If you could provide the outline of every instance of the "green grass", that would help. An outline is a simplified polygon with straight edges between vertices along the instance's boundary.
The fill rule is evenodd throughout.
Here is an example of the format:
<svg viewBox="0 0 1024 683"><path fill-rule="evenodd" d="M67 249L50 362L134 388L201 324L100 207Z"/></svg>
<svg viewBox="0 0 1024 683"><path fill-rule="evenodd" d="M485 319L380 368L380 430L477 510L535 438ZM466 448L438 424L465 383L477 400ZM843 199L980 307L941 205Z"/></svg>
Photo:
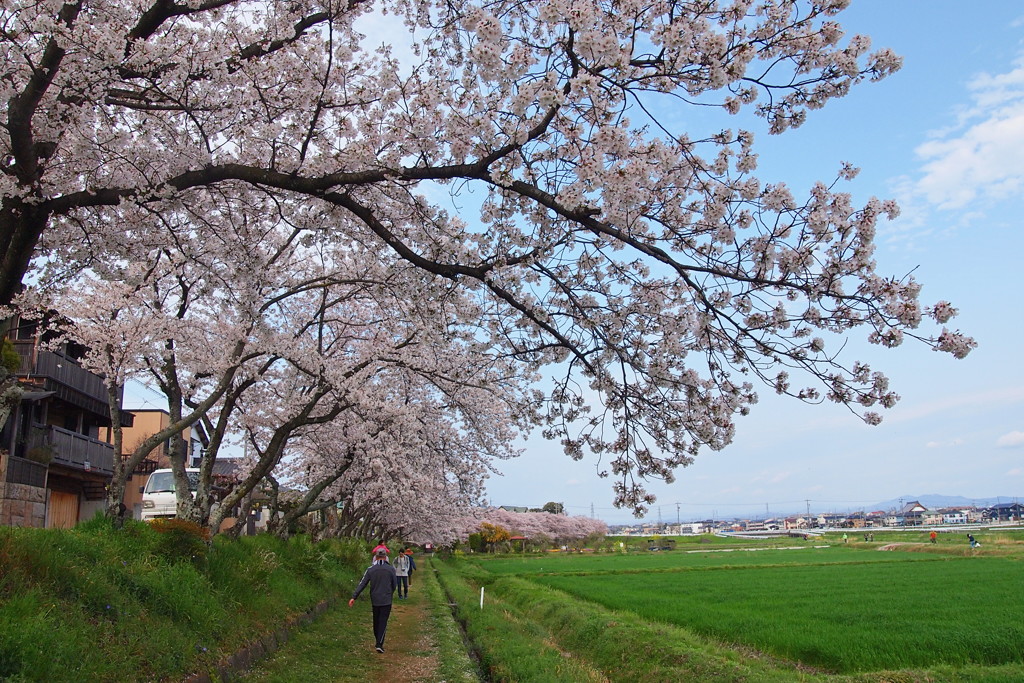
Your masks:
<svg viewBox="0 0 1024 683"><path fill-rule="evenodd" d="M374 680L373 675L379 669L378 656L367 644L373 642L368 626L367 609L349 609L343 602L320 616L312 626L295 631L289 638L286 645L247 671L238 675L239 680L266 683L282 683L292 681L361 681Z"/></svg>
<svg viewBox="0 0 1024 683"><path fill-rule="evenodd" d="M505 577L492 584L492 592L506 603L513 605L548 630L561 649L584 661L611 681L629 683L636 681L731 681L788 682L801 679L801 674L794 666L765 657L751 658L684 629L649 621L641 616L624 611L609 610L599 605L580 600L563 592L548 590L521 579ZM542 677L519 677L512 680L546 680Z"/></svg>
<svg viewBox="0 0 1024 683"><path fill-rule="evenodd" d="M765 650L778 656L840 672L926 667L936 664L1001 664L1024 661L1024 627L1018 618L1024 611L1024 569L1018 561L999 558L966 558L932 562L896 562L840 565L836 564L654 574L639 579L631 574L576 577L545 576L532 579L611 609L628 610L650 620L684 626L699 633Z"/></svg>
<svg viewBox="0 0 1024 683"><path fill-rule="evenodd" d="M101 519L67 531L0 527L0 681L127 681L175 678L214 666L218 660L331 595L348 589L359 571L350 564L356 556L361 566L365 557L365 547L335 542L314 546L301 537L286 542L270 537L244 538L234 542L220 539L202 553L176 557L172 549L178 545L144 524L132 522L118 532Z"/></svg>
<svg viewBox="0 0 1024 683"><path fill-rule="evenodd" d="M936 560L936 556L925 553L916 554L875 552L867 553L859 549L847 547L818 548L807 546L792 550L768 548L750 548L725 551L711 550L700 552L675 551L640 554L617 554L599 555L571 554L540 557L523 556L519 557L503 556L492 558L482 558L475 556L466 560L495 575L520 575L562 573L637 572L675 571L684 568L777 565L802 565L812 563L883 563Z"/></svg>
<svg viewBox="0 0 1024 683"><path fill-rule="evenodd" d="M439 667L438 674L440 679L450 683L472 683L480 680L476 665L470 657L459 626L455 621L447 600L435 574L433 558L422 558L414 575L415 581L414 590L424 590L431 605L431 617L434 633L437 640Z"/></svg>
<svg viewBox="0 0 1024 683"><path fill-rule="evenodd" d="M516 630L506 632L509 639L518 639L531 621L548 643L613 681L720 680L772 681L1008 682L1024 680L1024 570L1021 533L978 534L984 551L972 551L951 534L935 545L906 533L889 540L876 531L876 542L815 549L687 553L682 549L665 553L555 554L540 556L466 557L445 564L443 580L464 582L465 600L483 585L502 611L515 615ZM472 622L487 617L466 612L467 628L483 658L491 656L489 642L474 635ZM509 680L560 680L512 668ZM880 545L899 542L906 552L877 552Z"/></svg>
<svg viewBox="0 0 1024 683"><path fill-rule="evenodd" d="M478 587L459 572L441 570L437 575L447 600L454 604L455 615L464 629L473 646L488 680L500 682L515 682L544 681L574 683L602 680L598 673L592 670L586 662L566 655L553 641L551 635L545 627L512 605L494 596L488 598L485 594L485 609L480 608Z"/></svg>
<svg viewBox="0 0 1024 683"><path fill-rule="evenodd" d="M396 668L401 660L389 646L387 655L382 657L373 650L368 605L362 604L350 609L342 601L311 625L296 632L287 645L239 676L240 680L269 683L300 681L348 681L403 680L402 672ZM463 643L461 633L445 600L427 558L421 558L410 595L413 602L397 602L396 611L421 600L429 603L429 630L434 636L434 648L417 653L433 657L437 662L436 680L452 683L476 683L480 679ZM391 621L389 643L395 640L395 624ZM397 612L392 612L392 620L397 619Z"/></svg>

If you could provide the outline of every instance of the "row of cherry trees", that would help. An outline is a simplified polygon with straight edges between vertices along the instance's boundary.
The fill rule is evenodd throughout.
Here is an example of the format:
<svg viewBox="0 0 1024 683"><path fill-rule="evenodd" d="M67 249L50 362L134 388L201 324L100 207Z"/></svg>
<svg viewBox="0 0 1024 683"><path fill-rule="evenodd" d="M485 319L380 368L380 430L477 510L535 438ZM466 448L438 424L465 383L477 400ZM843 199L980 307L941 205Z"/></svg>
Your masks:
<svg viewBox="0 0 1024 683"><path fill-rule="evenodd" d="M167 395L172 424L136 449L115 475L109 508L114 512L128 472L158 443L193 425L206 447L200 491L180 504L182 515L215 526L209 472L224 446L244 440L246 478L221 511L268 477L313 508L344 500L353 524L372 518L381 529L426 523L474 500L493 459L510 456L514 434L537 424L573 458L596 453L613 485L615 503L642 513L654 498L644 488L646 478L671 479L702 450L726 447L761 384L805 402L836 401L872 423L898 398L883 374L842 352L850 335L887 347L909 338L961 358L974 342L953 329L920 330L925 319L943 326L956 312L946 301L924 307L915 280L879 272L873 253L879 221L897 214L895 203L874 199L858 204L838 186L856 176L850 165L801 197L782 182L758 179L754 135L746 130L685 130L679 108L698 106L761 116L771 134L783 133L860 81L880 79L899 68L899 58L861 36L845 37L836 19L847 0L550 0L194 0L9 0L0 10L2 133L0 137L0 304L54 308L76 322L66 333L93 348L90 363L107 376L112 392L130 378L142 378ZM392 21L388 36L365 39L358 29L367 20Z"/></svg>
<svg viewBox="0 0 1024 683"><path fill-rule="evenodd" d="M171 438L174 470L184 480L184 445L178 436L183 426L193 426L204 446L199 489L194 497L181 495L178 514L216 530L230 511L248 502L255 488L271 482L271 527L282 532L308 512L343 502L346 519L354 516L359 526L351 530L369 536L434 532L432 527L479 500L491 460L515 455L509 445L529 420L530 402L525 394L528 377L476 337L476 327L459 322L459 315L486 321L487 314L450 282L363 248L301 238L312 229L297 222L322 220L317 216L287 216L280 210L262 222L225 220L214 230L198 228L212 207L191 207L167 227L174 244L157 249L131 242L102 255L83 254L71 277L53 276L34 294L38 308L73 311L75 321L65 333L91 349L85 362L108 379L112 410L117 412L116 389L129 379L145 381L167 396L170 426L142 443L117 467L108 502L112 515L121 501L127 476L158 444ZM240 484L214 506L212 464L228 445L246 453Z"/></svg>
<svg viewBox="0 0 1024 683"><path fill-rule="evenodd" d="M512 536L522 536L531 543L566 544L576 545L585 540L604 537L608 531L607 523L589 517L541 512L516 512L499 508L489 507L475 510L473 514L464 518L461 525L455 529L454 540L465 541L471 534L480 533L484 541L492 545L499 543L509 543Z"/></svg>

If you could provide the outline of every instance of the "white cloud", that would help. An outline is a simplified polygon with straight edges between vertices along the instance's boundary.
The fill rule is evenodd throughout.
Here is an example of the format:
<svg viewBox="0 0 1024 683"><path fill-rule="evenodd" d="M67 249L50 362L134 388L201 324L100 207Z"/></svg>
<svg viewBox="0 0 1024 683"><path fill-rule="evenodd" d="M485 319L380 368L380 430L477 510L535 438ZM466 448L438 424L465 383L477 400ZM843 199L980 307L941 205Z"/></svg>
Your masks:
<svg viewBox="0 0 1024 683"><path fill-rule="evenodd" d="M1024 446L1024 432L1018 431L1012 431L1002 436L997 440L996 445L1003 448L1012 448Z"/></svg>
<svg viewBox="0 0 1024 683"><path fill-rule="evenodd" d="M961 209L969 205L1006 199L1019 195L1024 185L1024 169L1018 161L1024 156L1024 59L1020 59L1010 72L995 75L979 74L969 85L972 95L972 105L959 113L958 126L934 133L935 138L919 146L916 151L923 161L922 175L915 183L915 193L942 209Z"/></svg>
<svg viewBox="0 0 1024 683"><path fill-rule="evenodd" d="M1024 470L1020 468L1014 468L1006 472L1006 476L1011 476L1015 477L1024 474Z"/></svg>

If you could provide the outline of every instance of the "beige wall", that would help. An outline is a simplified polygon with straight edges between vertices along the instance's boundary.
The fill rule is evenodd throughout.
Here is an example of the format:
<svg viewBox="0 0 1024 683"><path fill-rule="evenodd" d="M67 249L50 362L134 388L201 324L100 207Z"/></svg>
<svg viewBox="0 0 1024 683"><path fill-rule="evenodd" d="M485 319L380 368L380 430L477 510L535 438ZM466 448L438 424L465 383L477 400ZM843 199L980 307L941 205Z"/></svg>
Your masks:
<svg viewBox="0 0 1024 683"><path fill-rule="evenodd" d="M123 448L123 453L128 454L132 453L139 444L150 436L166 428L170 423L170 417L168 413L162 410L129 410L135 415L133 427L126 427L122 428ZM133 475L128 478L124 499L124 504L132 515L137 519L141 511L142 496L140 489L144 487L148 479L148 475ZM158 462L157 468L169 468L170 464L165 448L166 442L157 447L147 458ZM191 430L187 427L182 433L183 438L188 442L191 438Z"/></svg>
<svg viewBox="0 0 1024 683"><path fill-rule="evenodd" d="M134 413L134 423L132 427L122 427L122 434L123 441L122 450L124 454L131 454L140 443L150 436L164 429L169 423L169 415L163 411L128 411ZM149 455L149 459L157 459L161 468L169 466L165 448L165 444L161 444Z"/></svg>

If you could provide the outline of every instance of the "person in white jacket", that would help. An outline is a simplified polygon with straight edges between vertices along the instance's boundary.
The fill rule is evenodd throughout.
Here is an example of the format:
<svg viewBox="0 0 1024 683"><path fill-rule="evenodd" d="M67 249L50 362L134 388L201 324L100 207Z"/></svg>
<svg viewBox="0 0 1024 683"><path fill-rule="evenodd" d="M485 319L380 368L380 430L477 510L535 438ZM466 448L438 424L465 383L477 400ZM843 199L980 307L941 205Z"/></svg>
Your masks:
<svg viewBox="0 0 1024 683"><path fill-rule="evenodd" d="M400 553L393 559L393 565L396 573L398 584L398 589L397 591L399 599L406 599L408 596L409 576L410 572L411 560L405 553Z"/></svg>

